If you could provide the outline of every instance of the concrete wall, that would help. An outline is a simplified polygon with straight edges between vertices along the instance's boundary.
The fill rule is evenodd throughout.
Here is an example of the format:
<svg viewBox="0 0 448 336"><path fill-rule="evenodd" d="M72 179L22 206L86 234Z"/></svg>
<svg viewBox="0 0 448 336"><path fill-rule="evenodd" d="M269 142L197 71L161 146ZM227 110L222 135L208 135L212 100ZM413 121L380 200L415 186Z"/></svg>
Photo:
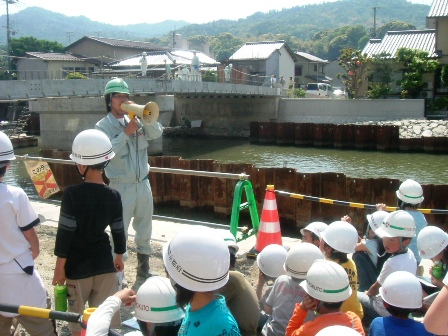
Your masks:
<svg viewBox="0 0 448 336"><path fill-rule="evenodd" d="M334 124L349 123L367 121L410 119L417 119L424 118L424 99L403 100L399 99L375 100L346 100L324 99L280 99L277 122L314 123L330 123Z"/></svg>

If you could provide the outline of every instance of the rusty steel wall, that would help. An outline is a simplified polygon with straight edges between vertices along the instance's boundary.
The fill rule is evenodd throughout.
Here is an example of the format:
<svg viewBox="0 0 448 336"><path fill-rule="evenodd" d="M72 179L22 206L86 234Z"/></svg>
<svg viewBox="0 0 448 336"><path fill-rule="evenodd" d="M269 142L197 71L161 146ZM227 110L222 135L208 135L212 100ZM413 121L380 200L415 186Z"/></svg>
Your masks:
<svg viewBox="0 0 448 336"><path fill-rule="evenodd" d="M355 148L361 150L369 150L417 152L443 153L448 153L448 137L428 137L405 139L399 138L399 127L392 125L382 125L334 124L294 123L258 122L254 121L250 123L250 143L305 146L328 147L343 149Z"/></svg>

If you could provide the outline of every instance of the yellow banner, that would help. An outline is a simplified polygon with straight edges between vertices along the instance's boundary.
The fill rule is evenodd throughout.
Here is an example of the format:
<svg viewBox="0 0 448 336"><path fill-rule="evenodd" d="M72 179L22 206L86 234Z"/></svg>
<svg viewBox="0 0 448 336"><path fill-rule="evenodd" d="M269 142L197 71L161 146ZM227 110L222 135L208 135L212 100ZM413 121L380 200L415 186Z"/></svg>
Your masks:
<svg viewBox="0 0 448 336"><path fill-rule="evenodd" d="M29 161L25 160L24 162L28 173L31 178L40 197L45 199L56 193L60 190L56 182L52 172L47 162L41 161Z"/></svg>

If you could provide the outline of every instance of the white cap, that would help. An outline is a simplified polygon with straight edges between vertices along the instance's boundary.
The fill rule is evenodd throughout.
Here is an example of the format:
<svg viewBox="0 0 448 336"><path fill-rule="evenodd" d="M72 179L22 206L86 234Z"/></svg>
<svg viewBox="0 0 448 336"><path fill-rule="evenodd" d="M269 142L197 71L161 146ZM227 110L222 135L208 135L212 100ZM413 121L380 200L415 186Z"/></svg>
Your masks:
<svg viewBox="0 0 448 336"><path fill-rule="evenodd" d="M265 247L257 256L257 263L259 268L261 272L270 277L276 278L286 273L283 267L285 262L287 254L287 250L283 246L276 244L270 244Z"/></svg>
<svg viewBox="0 0 448 336"><path fill-rule="evenodd" d="M331 223L325 231L321 233L322 239L331 247L335 250L340 252L347 253L354 253L358 240L358 235L357 231L353 225L347 222L343 221L336 221Z"/></svg>
<svg viewBox="0 0 448 336"><path fill-rule="evenodd" d="M423 298L422 290L420 282L415 275L405 271L397 271L390 274L385 280L379 290L380 295L383 300L390 305L397 307L408 309L417 309L421 307Z"/></svg>

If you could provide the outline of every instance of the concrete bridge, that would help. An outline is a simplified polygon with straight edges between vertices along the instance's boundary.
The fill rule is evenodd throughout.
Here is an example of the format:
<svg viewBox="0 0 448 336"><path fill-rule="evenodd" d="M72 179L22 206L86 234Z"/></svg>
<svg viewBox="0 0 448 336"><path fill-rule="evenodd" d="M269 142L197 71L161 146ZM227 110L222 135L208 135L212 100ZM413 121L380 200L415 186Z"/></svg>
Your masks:
<svg viewBox="0 0 448 336"><path fill-rule="evenodd" d="M238 84L175 80L163 81L152 79L145 79L127 78L126 81L130 89L131 95L149 94L162 95L187 95L194 94L204 96L234 95L243 96L272 97L279 97L282 89L266 87ZM69 97L97 97L103 94L105 85L111 79L82 79L58 80L44 79L42 80L22 80L0 81L0 101L8 101L44 98Z"/></svg>

